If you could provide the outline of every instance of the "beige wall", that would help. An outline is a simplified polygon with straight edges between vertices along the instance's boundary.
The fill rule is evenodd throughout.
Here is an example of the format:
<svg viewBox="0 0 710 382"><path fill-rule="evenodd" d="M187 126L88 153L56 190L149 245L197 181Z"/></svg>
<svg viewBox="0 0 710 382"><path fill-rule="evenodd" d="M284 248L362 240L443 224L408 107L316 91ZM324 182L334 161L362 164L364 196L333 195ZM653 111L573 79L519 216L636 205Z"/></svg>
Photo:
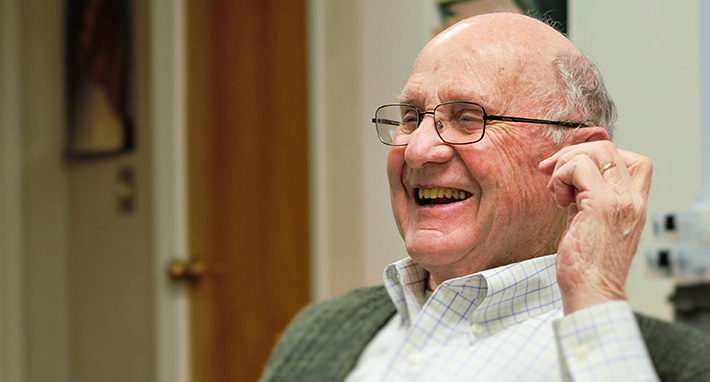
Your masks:
<svg viewBox="0 0 710 382"><path fill-rule="evenodd" d="M19 37L18 8L14 2L0 0L0 381L17 382L24 381L25 338L23 312L24 308L23 293L22 230L22 206L20 152L19 116L20 116L18 97L19 79L17 74L19 70L18 57L20 48Z"/></svg>
<svg viewBox="0 0 710 382"><path fill-rule="evenodd" d="M25 285L26 358L26 381L55 380L59 382L70 382L70 342L68 304L68 224L69 220L68 181L65 164L62 160L62 148L64 125L61 48L61 1L18 1L21 46L19 58L20 70L19 95L22 177L23 252Z"/></svg>

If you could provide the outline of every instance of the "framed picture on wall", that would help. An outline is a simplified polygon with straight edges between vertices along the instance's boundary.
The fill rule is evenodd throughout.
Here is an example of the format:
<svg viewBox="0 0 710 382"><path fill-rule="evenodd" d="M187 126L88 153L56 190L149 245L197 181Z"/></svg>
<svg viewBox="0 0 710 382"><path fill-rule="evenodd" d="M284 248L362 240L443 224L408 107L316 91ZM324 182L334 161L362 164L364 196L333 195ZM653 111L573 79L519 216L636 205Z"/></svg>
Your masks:
<svg viewBox="0 0 710 382"><path fill-rule="evenodd" d="M67 109L66 155L71 158L97 157L121 154L131 151L135 145L133 124L129 109L131 62L132 45L129 0L65 0L65 45Z"/></svg>

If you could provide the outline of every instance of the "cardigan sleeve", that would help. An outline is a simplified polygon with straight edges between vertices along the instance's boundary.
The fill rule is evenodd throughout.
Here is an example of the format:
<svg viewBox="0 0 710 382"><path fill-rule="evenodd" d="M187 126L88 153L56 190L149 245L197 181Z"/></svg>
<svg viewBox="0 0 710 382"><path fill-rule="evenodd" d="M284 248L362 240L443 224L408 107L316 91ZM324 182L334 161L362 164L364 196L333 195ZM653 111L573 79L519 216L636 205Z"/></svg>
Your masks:
<svg viewBox="0 0 710 382"><path fill-rule="evenodd" d="M678 323L671 323L636 314L638 324L657 373L661 380L665 382L701 382L710 381L710 335L695 328Z"/></svg>

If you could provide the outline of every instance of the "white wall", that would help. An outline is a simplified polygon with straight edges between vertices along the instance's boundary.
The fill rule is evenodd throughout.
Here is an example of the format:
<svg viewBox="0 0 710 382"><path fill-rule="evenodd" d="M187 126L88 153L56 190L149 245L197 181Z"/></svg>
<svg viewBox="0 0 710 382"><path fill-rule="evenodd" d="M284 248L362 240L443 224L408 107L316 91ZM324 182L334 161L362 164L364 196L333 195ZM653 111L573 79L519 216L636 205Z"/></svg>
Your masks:
<svg viewBox="0 0 710 382"><path fill-rule="evenodd" d="M166 277L166 267L171 261L188 259L190 255L187 243L187 196L186 115L185 111L187 73L185 0L172 1L152 1L144 5L142 17L151 17L146 21L150 52L150 68L145 67L145 85L150 91L150 100L145 99L144 107L150 106L150 121L146 121L146 127L150 125L150 139L152 180L152 240L153 316L153 337L147 341L153 345L154 367L154 382L184 382L190 380L191 371L190 358L188 297L188 285L177 285Z"/></svg>
<svg viewBox="0 0 710 382"><path fill-rule="evenodd" d="M336 177L342 181L330 187L349 187L358 191L343 199L323 185L313 187L313 199L319 221L314 232L315 241L335 236L356 244L348 248L348 256L361 255L356 261L348 257L348 277L324 280L326 274L337 267L338 257L344 258L344 251L333 251L333 246L316 246L315 263L317 268L316 297L320 298L359 286L381 283L383 266L406 255L391 214L385 170L386 147L377 141L370 119L376 107L392 100L405 83L417 53L430 38L430 32L437 23L433 0L383 2L375 0L361 0L350 4L354 12L320 14L329 18L327 26L321 25L322 38L318 43L324 56L311 55L324 72L334 66L333 56L324 53L343 45L343 40L326 37L342 30L342 25L347 24L350 32L359 34L352 44L338 52L338 60L348 62L349 87L323 82L315 90L313 121L315 140L321 139L321 146L315 146L314 163L337 163L342 165L314 167L318 178ZM649 200L649 212L689 207L699 193L700 181L699 145L700 121L697 5L695 1L676 2L671 7L667 2L631 0L622 2L612 0L596 1L570 0L571 35L576 44L599 62L620 113L616 142L620 147L649 156L655 163L654 182ZM667 280L651 278L646 273L642 251L655 244L647 226L628 281L628 292L634 309L660 318L671 319L671 307L666 301L674 284ZM335 109L330 106L345 98L357 108L356 123L351 123L352 113L340 124L317 117ZM357 141L332 141L325 151L323 141L345 129L358 129L348 137ZM332 224L335 220L327 213L337 210L352 214L348 225ZM339 77L318 77L320 71L314 71L311 81L340 81ZM342 150L359 146L357 155L350 152L347 161L342 161ZM340 91L324 96L323 88L341 86ZM311 6L317 9L324 2L313 0Z"/></svg>
<svg viewBox="0 0 710 382"><path fill-rule="evenodd" d="M360 139L361 133L357 115L361 98L359 85L361 81L359 32L361 16L358 2L311 0L309 4L309 20L310 58L309 73L311 134L310 138L311 160L311 222L312 264L312 294L315 299L320 299L340 293L362 283L363 271L362 245L363 239L363 198L354 179L361 179L362 164Z"/></svg>
<svg viewBox="0 0 710 382"><path fill-rule="evenodd" d="M618 131L615 142L619 147L648 156L654 161L653 181L648 205L649 213L689 208L700 194L701 180L701 154L700 137L701 125L699 59L699 17L697 1L681 1L670 3L659 0L596 1L570 0L570 23L572 40L599 63L606 80L609 90L617 104L619 112ZM671 306L665 301L672 292L673 283L669 280L650 277L647 273L642 251L657 245L652 235L651 224L647 223L628 281L627 288L631 304L637 311L668 319L672 318Z"/></svg>
<svg viewBox="0 0 710 382"><path fill-rule="evenodd" d="M311 157L312 180L311 187L313 266L313 297L321 299L364 285L381 284L384 265L406 256L391 213L385 170L386 147L379 142L370 121L377 106L394 100L399 90L404 86L417 53L431 37L430 31L436 24L435 6L432 0L399 0L387 1L369 0L347 1L310 0L310 26Z"/></svg>

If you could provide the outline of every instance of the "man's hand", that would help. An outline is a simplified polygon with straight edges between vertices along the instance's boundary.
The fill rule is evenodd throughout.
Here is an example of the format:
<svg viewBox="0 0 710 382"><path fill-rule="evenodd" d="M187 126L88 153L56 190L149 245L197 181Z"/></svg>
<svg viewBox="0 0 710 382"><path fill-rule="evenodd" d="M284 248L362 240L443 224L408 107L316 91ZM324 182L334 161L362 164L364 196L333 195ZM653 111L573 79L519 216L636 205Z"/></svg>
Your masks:
<svg viewBox="0 0 710 382"><path fill-rule="evenodd" d="M557 262L557 280L561 291L565 315L604 302L626 299L625 284L633 256L637 249L640 237L646 218L646 203L651 181L652 165L650 159L627 151L619 150L610 141L594 141L566 147L551 157L540 163L540 170L551 177L548 186L559 206L569 208L567 226L559 244Z"/></svg>

